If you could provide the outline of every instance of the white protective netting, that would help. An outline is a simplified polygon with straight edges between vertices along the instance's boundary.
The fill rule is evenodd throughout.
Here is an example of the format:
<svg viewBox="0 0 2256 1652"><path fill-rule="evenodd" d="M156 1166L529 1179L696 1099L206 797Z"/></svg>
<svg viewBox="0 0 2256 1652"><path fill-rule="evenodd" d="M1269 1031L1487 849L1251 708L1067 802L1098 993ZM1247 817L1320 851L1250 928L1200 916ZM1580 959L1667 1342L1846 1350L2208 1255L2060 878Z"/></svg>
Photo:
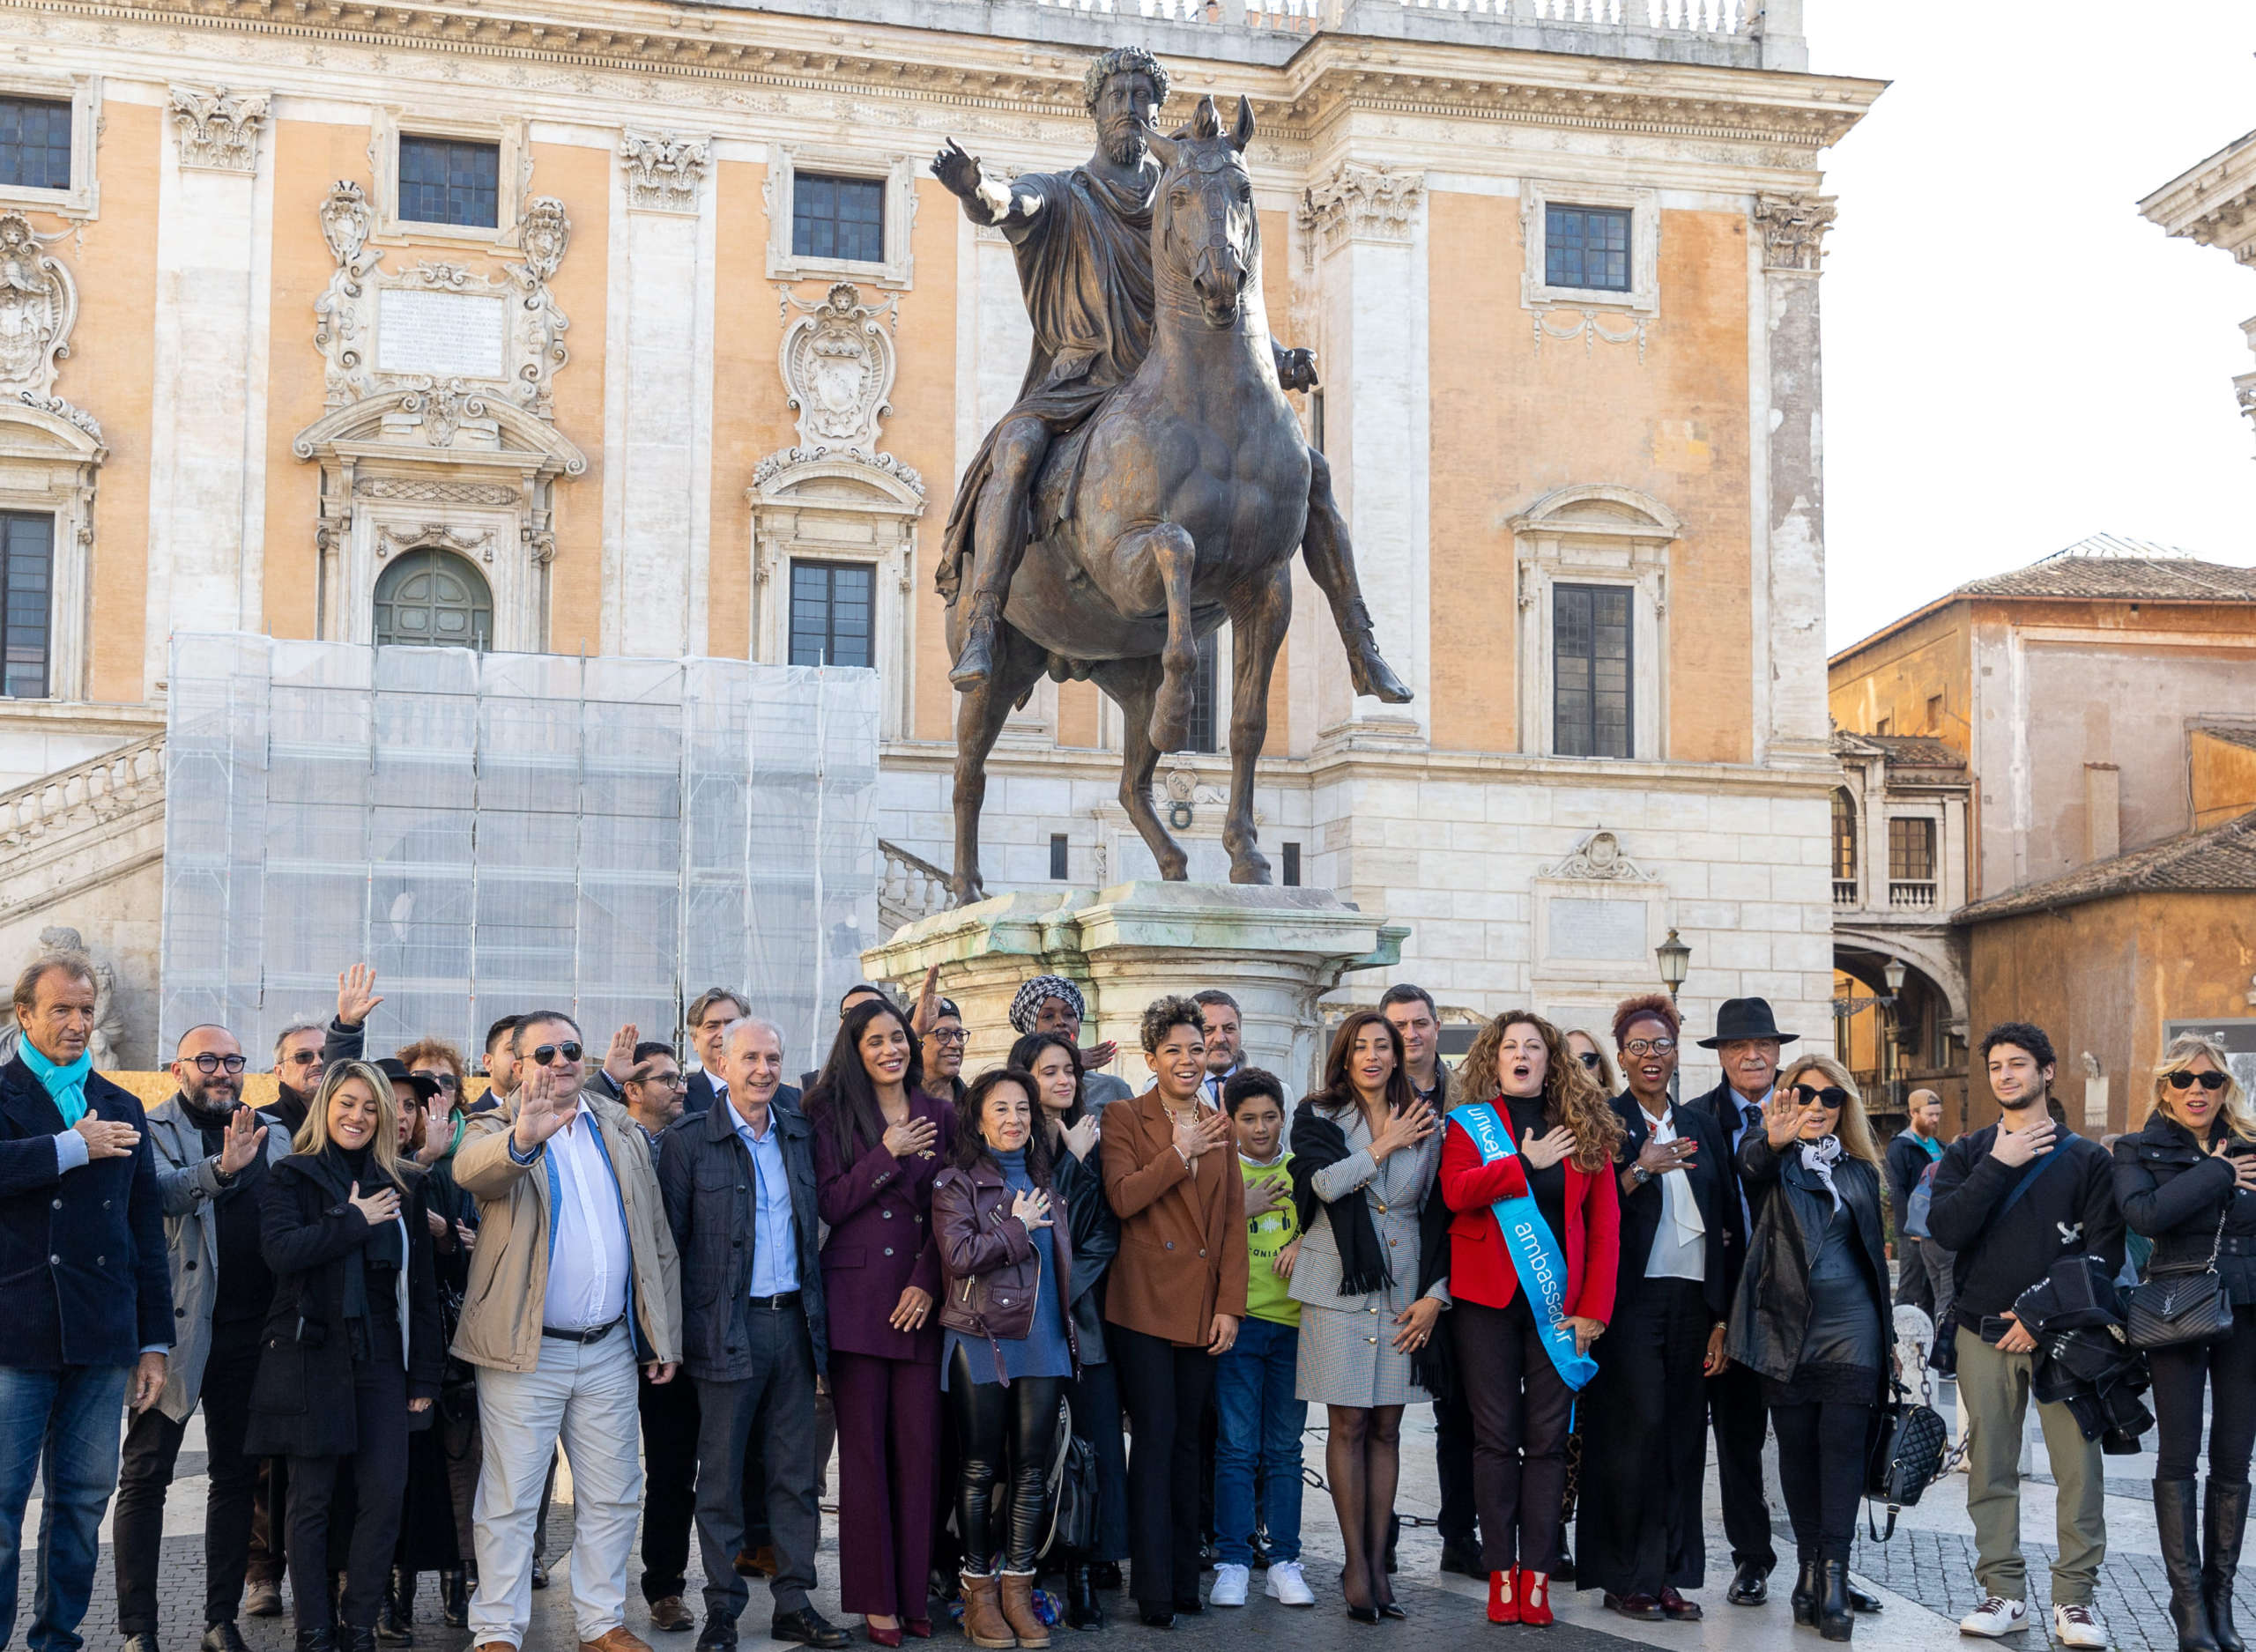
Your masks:
<svg viewBox="0 0 2256 1652"><path fill-rule="evenodd" d="M486 1025L501 1015L549 1006L570 1011L598 1052L618 1026L633 1020L643 1038L673 1039L686 1000L710 985L740 989L788 1034L787 1063L812 1064L824 1053L838 995L859 975L858 952L876 940L878 684L870 670L363 647L223 634L174 637L169 683L160 1048L197 1022L221 1022L259 1053L293 1018L333 1014L337 974L355 960L373 964L384 1001L370 1021L372 1056L428 1033L455 1040L475 1060Z"/></svg>

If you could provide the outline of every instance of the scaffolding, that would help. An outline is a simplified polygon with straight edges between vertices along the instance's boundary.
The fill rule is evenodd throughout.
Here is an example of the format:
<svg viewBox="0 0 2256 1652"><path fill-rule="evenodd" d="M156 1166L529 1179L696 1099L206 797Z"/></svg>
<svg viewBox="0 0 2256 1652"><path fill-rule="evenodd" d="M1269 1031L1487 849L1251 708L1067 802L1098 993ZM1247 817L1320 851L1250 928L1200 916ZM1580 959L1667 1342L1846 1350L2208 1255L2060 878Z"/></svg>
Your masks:
<svg viewBox="0 0 2256 1652"><path fill-rule="evenodd" d="M299 641L230 633L176 635L170 654L160 1048L202 1021L226 1024L256 1057L290 1020L331 1014L338 972L356 960L372 964L384 1000L368 1026L371 1053L434 1033L475 1055L493 1019L541 1007L568 1010L597 1054L620 1024L672 1041L687 999L716 984L739 990L786 1032L788 1060L825 1054L839 994L860 975L859 952L877 940L879 691L874 671L701 659L591 658Z"/></svg>

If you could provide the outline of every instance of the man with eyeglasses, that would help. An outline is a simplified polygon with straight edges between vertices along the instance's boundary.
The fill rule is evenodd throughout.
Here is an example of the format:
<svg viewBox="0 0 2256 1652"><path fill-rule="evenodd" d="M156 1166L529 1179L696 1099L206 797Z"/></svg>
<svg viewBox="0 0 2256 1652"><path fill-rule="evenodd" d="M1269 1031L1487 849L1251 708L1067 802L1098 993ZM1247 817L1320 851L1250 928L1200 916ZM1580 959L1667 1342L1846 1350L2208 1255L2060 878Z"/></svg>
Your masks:
<svg viewBox="0 0 2256 1652"><path fill-rule="evenodd" d="M291 1152L289 1136L241 1104L245 1060L237 1040L224 1027L207 1024L182 1034L171 1069L178 1091L146 1116L165 1217L176 1338L159 1404L134 1419L124 1439L114 1522L119 1627L127 1652L157 1652L159 1564L166 1498L190 1416L201 1403L204 1417L209 1485L204 1530L204 1652L247 1652L236 1621L248 1573L259 1460L242 1450L263 1328L276 1287L260 1247L261 1199L268 1167Z"/></svg>
<svg viewBox="0 0 2256 1652"><path fill-rule="evenodd" d="M573 1469L575 1521L569 1573L578 1638L586 1652L649 1652L624 1624L624 1594L644 1485L636 1447L636 1367L659 1387L673 1382L680 1356L679 1261L644 1136L626 1108L583 1091L582 1031L569 1014L548 1009L523 1016L512 1036L520 1082L502 1108L469 1119L454 1162L456 1183L479 1202L481 1219L453 1353L476 1367L484 1451L474 1514L479 1582L468 1615L479 1652L521 1648L530 1620L534 1533L544 1480L560 1439Z"/></svg>
<svg viewBox="0 0 2256 1652"><path fill-rule="evenodd" d="M935 996L930 1025L922 1034L924 1088L930 1094L954 1103L960 1102L966 1089L961 1076L968 1048L968 1033L962 1020L959 1006L949 998Z"/></svg>

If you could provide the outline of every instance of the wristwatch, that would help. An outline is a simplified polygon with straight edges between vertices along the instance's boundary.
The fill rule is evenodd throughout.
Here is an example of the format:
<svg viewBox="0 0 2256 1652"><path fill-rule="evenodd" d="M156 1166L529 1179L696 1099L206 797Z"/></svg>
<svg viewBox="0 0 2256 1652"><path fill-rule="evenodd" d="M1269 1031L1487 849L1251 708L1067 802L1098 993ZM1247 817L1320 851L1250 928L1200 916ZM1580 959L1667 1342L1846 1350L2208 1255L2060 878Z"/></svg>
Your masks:
<svg viewBox="0 0 2256 1652"><path fill-rule="evenodd" d="M1640 1188L1651 1181L1652 1173L1639 1163L1631 1167L1632 1178Z"/></svg>

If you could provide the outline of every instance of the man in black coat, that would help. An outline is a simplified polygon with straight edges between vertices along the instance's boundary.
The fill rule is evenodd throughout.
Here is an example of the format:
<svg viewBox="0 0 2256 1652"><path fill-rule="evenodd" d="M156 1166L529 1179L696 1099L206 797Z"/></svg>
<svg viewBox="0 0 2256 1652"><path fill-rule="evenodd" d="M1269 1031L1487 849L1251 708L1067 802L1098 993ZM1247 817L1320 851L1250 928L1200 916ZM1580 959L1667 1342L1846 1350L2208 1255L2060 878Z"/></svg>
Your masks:
<svg viewBox="0 0 2256 1652"><path fill-rule="evenodd" d="M100 1523L117 1478L122 1411L145 1411L162 1393L174 1316L159 1180L140 1103L93 1071L88 1056L97 988L91 962L80 952L56 952L37 957L17 980L12 1002L23 1040L0 1075L0 1269L13 1283L0 1288L0 1322L9 1327L0 1366L0 1626L12 1626L18 1600L23 1517L35 1472L42 1477L45 1500L38 1567L42 1585L26 1642L36 1652L76 1652L99 1553Z"/></svg>
<svg viewBox="0 0 2256 1652"><path fill-rule="evenodd" d="M1890 1140L1883 1159L1896 1243L1898 1284L1896 1303L1919 1307L1932 1317L1940 1311L1934 1248L1926 1240L1906 1233L1906 1222L1911 1197L1926 1169L1940 1160L1945 1147L1939 1136L1941 1110L1941 1097L1931 1089L1918 1089L1907 1097L1908 1128Z"/></svg>

